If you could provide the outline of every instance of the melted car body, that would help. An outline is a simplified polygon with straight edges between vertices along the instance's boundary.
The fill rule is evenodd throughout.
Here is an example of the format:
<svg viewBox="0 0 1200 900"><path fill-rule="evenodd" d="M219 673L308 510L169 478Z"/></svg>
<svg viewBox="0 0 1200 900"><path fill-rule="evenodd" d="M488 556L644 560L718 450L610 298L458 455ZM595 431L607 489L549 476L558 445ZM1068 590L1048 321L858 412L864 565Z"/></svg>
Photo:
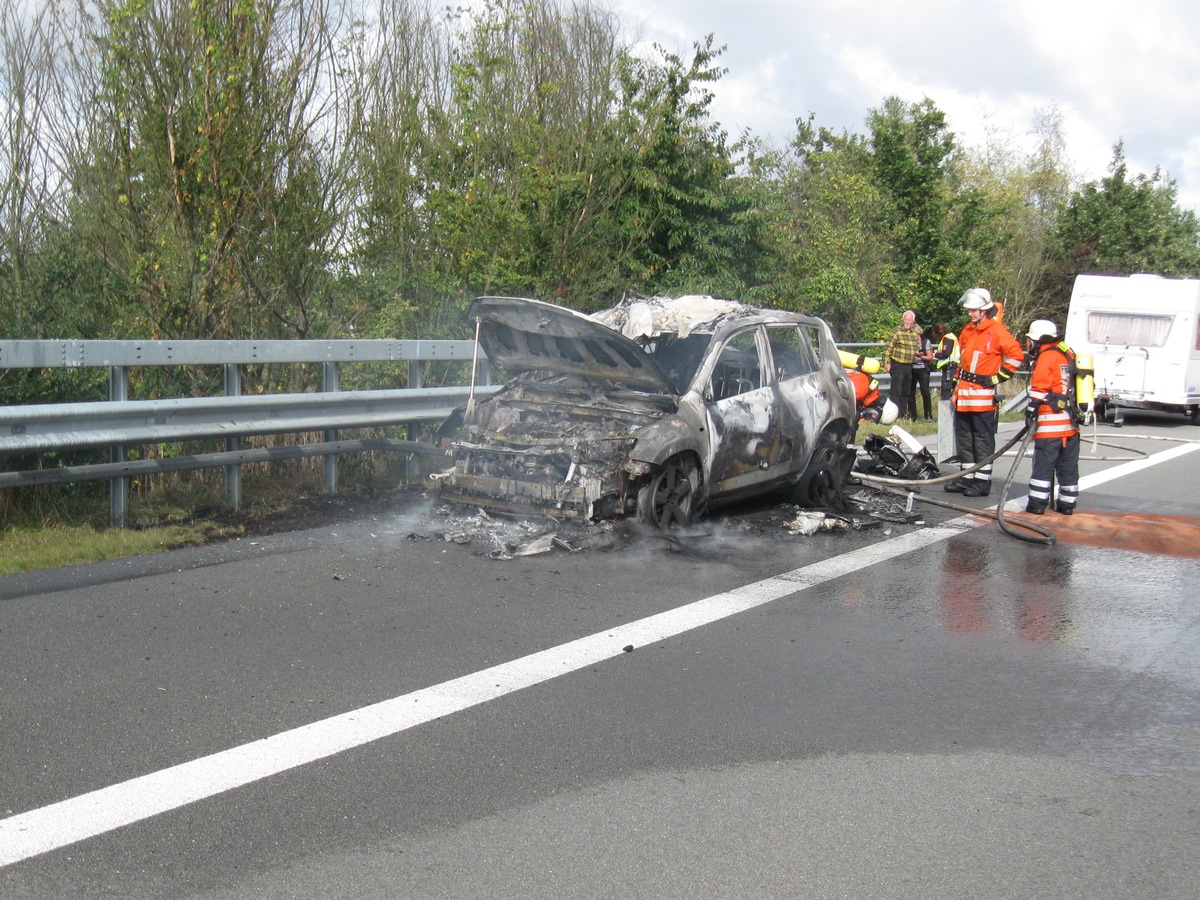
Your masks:
<svg viewBox="0 0 1200 900"><path fill-rule="evenodd" d="M844 445L854 411L854 400L827 324L813 316L751 307L718 297L691 295L676 298L634 297L592 316L532 299L481 297L470 307L483 352L510 379L500 391L455 413L441 431L452 465L436 477L442 497L488 509L591 520L630 515L662 527L689 523L707 507L775 490L792 489L797 502L819 505L850 468Z"/></svg>

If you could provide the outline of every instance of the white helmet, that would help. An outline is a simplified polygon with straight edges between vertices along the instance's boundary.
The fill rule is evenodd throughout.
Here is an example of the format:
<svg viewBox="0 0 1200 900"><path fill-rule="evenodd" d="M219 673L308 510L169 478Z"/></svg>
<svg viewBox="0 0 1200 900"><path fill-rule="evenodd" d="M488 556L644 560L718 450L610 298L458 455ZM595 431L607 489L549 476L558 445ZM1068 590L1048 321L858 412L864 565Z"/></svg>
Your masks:
<svg viewBox="0 0 1200 900"><path fill-rule="evenodd" d="M879 424L888 425L895 423L898 417L898 407L894 402L889 399L885 401L879 420Z"/></svg>
<svg viewBox="0 0 1200 900"><path fill-rule="evenodd" d="M971 288L964 293L960 299L960 305L967 310L985 310L991 308L993 304L990 293L987 288Z"/></svg>
<svg viewBox="0 0 1200 900"><path fill-rule="evenodd" d="M1046 339L1057 339L1058 336L1056 324L1048 320L1040 320L1035 320L1031 323L1027 332L1027 337L1036 342L1039 342Z"/></svg>

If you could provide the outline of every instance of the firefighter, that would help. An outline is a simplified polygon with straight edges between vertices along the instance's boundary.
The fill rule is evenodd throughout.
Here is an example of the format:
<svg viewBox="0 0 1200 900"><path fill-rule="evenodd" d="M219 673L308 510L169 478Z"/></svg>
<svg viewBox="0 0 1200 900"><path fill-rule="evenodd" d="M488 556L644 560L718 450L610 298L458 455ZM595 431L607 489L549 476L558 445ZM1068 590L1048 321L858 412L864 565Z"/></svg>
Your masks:
<svg viewBox="0 0 1200 900"><path fill-rule="evenodd" d="M931 338L936 346L934 353L933 360L935 367L941 374L941 393L944 400L951 397L956 376L959 357L958 338L945 324L938 323L932 327Z"/></svg>
<svg viewBox="0 0 1200 900"><path fill-rule="evenodd" d="M956 446L961 468L965 469L989 459L995 452L998 410L996 388L1014 375L1024 358L1021 346L998 318L989 317L988 311L994 308L990 293L985 288L971 288L960 298L960 305L966 310L969 321L961 330L958 337L959 359L958 378L953 395ZM945 491L961 493L966 497L985 497L991 493L992 465L990 461L976 471L947 484Z"/></svg>
<svg viewBox="0 0 1200 900"><path fill-rule="evenodd" d="M1058 481L1057 512L1066 515L1073 514L1078 498L1080 435L1077 422L1076 372L1075 353L1064 343L1059 342L1056 324L1046 320L1034 320L1027 333L1033 361L1026 418L1033 430L1034 452L1026 512L1041 516L1051 503L1053 479Z"/></svg>
<svg viewBox="0 0 1200 900"><path fill-rule="evenodd" d="M854 443L859 422L864 421L889 425L896 421L898 410L896 406L890 399L885 401L878 389L878 381L859 368L847 368L846 374L851 383L855 393L856 409L855 422L851 430L849 443Z"/></svg>

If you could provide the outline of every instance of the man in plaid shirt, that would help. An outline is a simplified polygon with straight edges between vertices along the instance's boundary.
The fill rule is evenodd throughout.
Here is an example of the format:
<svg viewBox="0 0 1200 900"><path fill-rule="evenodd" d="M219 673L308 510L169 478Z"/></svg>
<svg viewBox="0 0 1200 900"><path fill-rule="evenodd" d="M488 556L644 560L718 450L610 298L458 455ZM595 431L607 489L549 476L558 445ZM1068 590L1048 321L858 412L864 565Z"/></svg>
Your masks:
<svg viewBox="0 0 1200 900"><path fill-rule="evenodd" d="M907 416L909 399L912 392L912 367L919 348L919 334L915 331L916 315L914 311L908 310L903 313L901 326L897 327L890 337L883 355L886 369L890 376L889 399L897 406L897 417L901 418Z"/></svg>

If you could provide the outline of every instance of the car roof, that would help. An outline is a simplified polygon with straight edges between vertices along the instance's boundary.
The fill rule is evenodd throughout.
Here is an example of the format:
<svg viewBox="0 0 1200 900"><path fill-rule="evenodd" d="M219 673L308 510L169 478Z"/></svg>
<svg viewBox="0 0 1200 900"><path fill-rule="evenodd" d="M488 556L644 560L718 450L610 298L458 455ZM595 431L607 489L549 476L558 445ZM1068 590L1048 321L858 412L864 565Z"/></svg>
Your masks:
<svg viewBox="0 0 1200 900"><path fill-rule="evenodd" d="M637 341L666 336L714 335L743 325L816 323L820 320L803 314L749 306L738 301L706 295L684 295L676 298L631 296L614 307L589 316L565 307L527 298L484 296L474 300L469 315L479 326L479 343L491 361L510 374L537 370L602 379L637 389L675 395L677 389Z"/></svg>
<svg viewBox="0 0 1200 900"><path fill-rule="evenodd" d="M678 297L634 296L609 309L594 314L590 317L631 339L658 337L667 333L685 337L694 333L713 334L730 324L769 323L802 323L815 321L809 315L750 306L739 301L707 295L684 295Z"/></svg>

